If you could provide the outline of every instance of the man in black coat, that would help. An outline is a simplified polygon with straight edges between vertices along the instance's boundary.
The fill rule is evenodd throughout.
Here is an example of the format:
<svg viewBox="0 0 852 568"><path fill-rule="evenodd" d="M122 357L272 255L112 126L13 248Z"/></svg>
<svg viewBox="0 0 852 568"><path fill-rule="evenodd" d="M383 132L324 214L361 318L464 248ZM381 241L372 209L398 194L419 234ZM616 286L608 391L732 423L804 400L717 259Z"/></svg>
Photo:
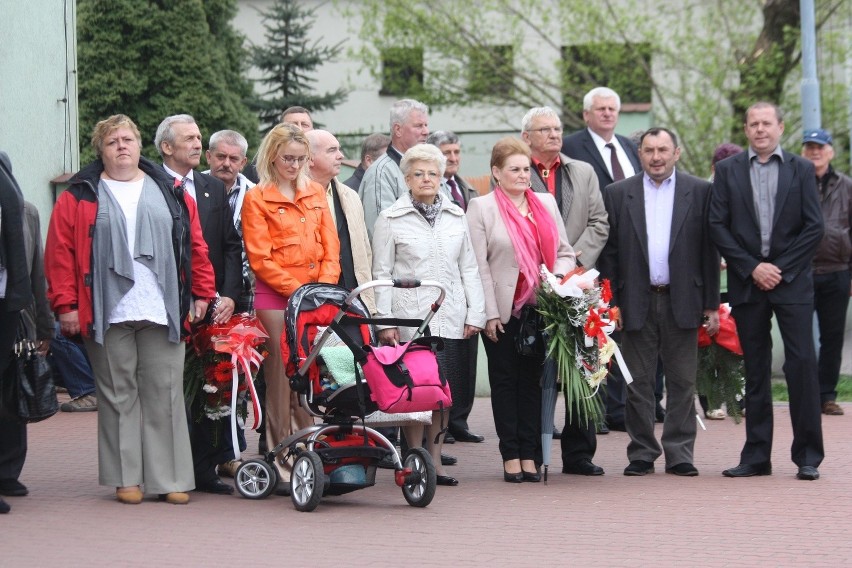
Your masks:
<svg viewBox="0 0 852 568"><path fill-rule="evenodd" d="M709 237L707 218L710 190L709 182L674 170L680 154L675 134L665 128L651 128L643 134L640 145L642 172L608 187L603 195L610 225L609 239L597 263L602 275L612 281L614 305L620 308L624 361L634 380L627 388L626 427L631 440L627 450L629 462L624 475L639 476L654 472L654 462L664 451L666 472L683 476L699 475L692 458L697 425L694 407L698 329L705 321L709 335L718 332L719 282L719 257ZM667 406L661 447L654 434L655 412L654 390L658 358L662 360L666 370Z"/></svg>
<svg viewBox="0 0 852 568"><path fill-rule="evenodd" d="M242 243L233 223L224 185L219 179L194 170L200 163L202 146L200 129L190 115L176 115L166 118L158 127L154 142L163 160L163 166L167 173L184 183L186 193L196 200L203 236L209 248L209 258L214 269L218 299L210 314L212 323L226 323L234 312L235 302L240 296L242 288ZM223 494L233 493L233 487L222 483L216 473L216 466L233 459L229 428L224 428L225 420L213 421L204 416L203 405L197 401L189 401L190 431L197 490ZM216 435L217 430L224 431L223 435Z"/></svg>
<svg viewBox="0 0 852 568"><path fill-rule="evenodd" d="M746 376L746 438L739 465L722 473L729 478L771 474L771 452L773 432L773 415L771 385L772 340L770 333L773 312L781 333L785 355L784 371L790 398L790 411L793 428L792 460L798 467L798 479L814 480L819 477L818 467L824 456L816 362L812 328L814 288L811 263L824 231L814 168L809 161L782 150L779 143L784 127L780 109L774 104L759 101L747 110L744 125L750 148L716 164L710 211L710 233L728 266L728 294L743 350Z"/></svg>
<svg viewBox="0 0 852 568"><path fill-rule="evenodd" d="M636 145L629 139L615 133L621 106L620 97L615 91L606 87L596 87L585 94L583 101L583 118L588 126L563 138L562 153L571 158L585 162L592 166L599 180L599 187L602 192L610 184L632 176L642 170ZM605 403L606 409L606 425L613 430L625 430L625 412L626 386L618 366L613 366L612 371L607 379ZM662 395L661 386L657 395L658 402ZM620 342L620 334L616 331L615 339ZM608 429L604 428L600 433L607 433Z"/></svg>

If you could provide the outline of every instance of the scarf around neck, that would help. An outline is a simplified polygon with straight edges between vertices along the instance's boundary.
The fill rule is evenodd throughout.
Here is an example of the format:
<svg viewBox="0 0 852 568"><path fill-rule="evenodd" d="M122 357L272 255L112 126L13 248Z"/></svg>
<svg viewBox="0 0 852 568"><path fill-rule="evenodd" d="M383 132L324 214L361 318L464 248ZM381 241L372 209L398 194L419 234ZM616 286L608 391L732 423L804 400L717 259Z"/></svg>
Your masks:
<svg viewBox="0 0 852 568"><path fill-rule="evenodd" d="M538 259L541 258L549 270L553 271L559 242L559 233L551 215L531 189L526 190L525 194L530 214L531 223L521 214L500 186L496 186L494 191L499 211L510 237L520 272L523 276L516 302L513 308L513 315L517 316L524 304L533 303L537 286L541 279Z"/></svg>
<svg viewBox="0 0 852 568"><path fill-rule="evenodd" d="M424 217L431 227L434 227L436 218L441 209L442 202L440 193L437 193L433 204L426 204L415 199L409 191L409 196L412 202L413 207Z"/></svg>

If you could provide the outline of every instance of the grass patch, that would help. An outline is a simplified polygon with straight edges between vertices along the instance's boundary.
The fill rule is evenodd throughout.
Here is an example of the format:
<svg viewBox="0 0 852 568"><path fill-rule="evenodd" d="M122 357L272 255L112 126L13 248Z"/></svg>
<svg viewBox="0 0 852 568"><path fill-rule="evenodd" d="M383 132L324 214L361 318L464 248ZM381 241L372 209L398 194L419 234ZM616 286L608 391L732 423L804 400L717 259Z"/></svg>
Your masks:
<svg viewBox="0 0 852 568"><path fill-rule="evenodd" d="M838 402L848 402L852 401L852 376L846 375L841 375L838 382L837 389L838 394L837 399ZM772 388L773 400L777 402L789 402L786 381L782 378L772 378Z"/></svg>

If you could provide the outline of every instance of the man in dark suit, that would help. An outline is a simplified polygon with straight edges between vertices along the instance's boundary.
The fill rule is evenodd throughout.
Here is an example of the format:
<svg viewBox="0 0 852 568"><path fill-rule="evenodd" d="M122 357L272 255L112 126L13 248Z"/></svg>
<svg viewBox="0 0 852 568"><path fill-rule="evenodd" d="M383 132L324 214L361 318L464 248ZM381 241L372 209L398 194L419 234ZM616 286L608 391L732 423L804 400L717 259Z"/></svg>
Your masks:
<svg viewBox="0 0 852 568"><path fill-rule="evenodd" d="M33 295L25 250L24 198L12 172L11 163L5 152L0 152L0 225L0 360L0 381L11 379L3 375L12 361L12 350L15 340L21 311L33 302ZM17 480L24 465L27 449L26 425L14 420L0 420L0 495L13 496L25 496L29 491ZM0 513L8 513L11 507L0 497Z"/></svg>
<svg viewBox="0 0 852 568"><path fill-rule="evenodd" d="M390 142L390 137L381 133L375 133L366 137L363 141L361 147L360 163L351 176L343 182L347 186L357 192L366 171L375 160L385 153Z"/></svg>
<svg viewBox="0 0 852 568"><path fill-rule="evenodd" d="M696 429L694 402L697 365L697 333L703 321L711 335L718 331L719 281L719 257L709 237L707 218L710 193L710 183L674 170L680 154L675 134L665 128L652 128L644 133L640 142L640 156L643 172L608 187L603 194L610 225L609 239L597 264L603 275L613 283L613 304L620 307L624 360L635 381L627 386L626 427L631 440L627 449L629 464L623 474L630 476L640 476L654 472L654 461L664 451L666 472L682 476L696 476L698 471L693 464L693 452ZM667 408L661 447L654 434L655 410L654 387L658 357L666 368Z"/></svg>
<svg viewBox="0 0 852 568"><path fill-rule="evenodd" d="M194 170L200 163L202 147L200 129L190 115L174 115L166 118L158 127L154 142L162 158L165 171L185 184L185 192L196 201L203 235L209 249L209 257L215 273L216 287L219 297L210 316L212 323L225 323L231 316L242 289L242 243L233 223L224 185L219 179ZM202 491L223 494L233 493L233 487L222 483L216 473L216 466L233 459L229 428L223 428L224 421L212 421L203 415L203 405L196 401L189 401L190 433L197 489ZM215 436L216 430L225 431L223 435Z"/></svg>
<svg viewBox="0 0 852 568"><path fill-rule="evenodd" d="M620 97L615 91L606 87L597 87L587 92L583 100L583 117L588 127L565 137L562 142L562 153L571 158L585 162L592 166L598 178L601 192L609 185L641 171L641 166L636 146L630 139L615 133L621 106ZM606 383L606 427L600 433L607 433L609 429L624 430L626 387L621 371L614 365ZM615 340L620 341L618 331ZM659 413L664 412L660 406ZM662 391L657 398L661 398Z"/></svg>
<svg viewBox="0 0 852 568"><path fill-rule="evenodd" d="M475 398L479 336L475 334L468 339L468 359L466 369L459 373L450 373L450 385L453 398L453 404L449 413L448 430L444 443L464 442L479 443L485 440L484 436L471 432L467 423ZM458 135L451 131L439 130L430 134L426 142L437 147L446 159L446 166L442 183L446 188L446 194L450 195L453 202L466 212L470 200L479 196L478 192L465 181L459 174L461 158L461 144Z"/></svg>
<svg viewBox="0 0 852 568"><path fill-rule="evenodd" d="M771 103L759 102L747 109L744 128L750 148L716 164L710 212L710 228L712 237L728 265L728 296L743 348L746 374L746 441L741 453L740 464L722 473L729 478L771 474L771 453L773 430L773 415L770 377L772 356L771 317L775 315L784 345L785 356L784 371L790 395L790 411L793 428L792 460L798 467L798 479L814 480L819 477L818 467L824 456L820 410L820 401L812 327L814 289L811 263L824 232L814 167L809 161L782 150L779 143L784 127L780 109Z"/></svg>

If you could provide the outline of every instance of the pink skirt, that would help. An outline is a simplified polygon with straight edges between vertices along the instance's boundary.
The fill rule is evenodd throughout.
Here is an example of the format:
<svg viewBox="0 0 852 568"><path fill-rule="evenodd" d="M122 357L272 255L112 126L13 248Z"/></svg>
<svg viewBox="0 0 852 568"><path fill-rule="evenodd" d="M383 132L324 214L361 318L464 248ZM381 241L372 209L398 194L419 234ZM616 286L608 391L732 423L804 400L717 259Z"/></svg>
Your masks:
<svg viewBox="0 0 852 568"><path fill-rule="evenodd" d="M257 310L284 310L287 304L288 298L278 293L258 278L255 282L256 286L255 291L254 308Z"/></svg>

